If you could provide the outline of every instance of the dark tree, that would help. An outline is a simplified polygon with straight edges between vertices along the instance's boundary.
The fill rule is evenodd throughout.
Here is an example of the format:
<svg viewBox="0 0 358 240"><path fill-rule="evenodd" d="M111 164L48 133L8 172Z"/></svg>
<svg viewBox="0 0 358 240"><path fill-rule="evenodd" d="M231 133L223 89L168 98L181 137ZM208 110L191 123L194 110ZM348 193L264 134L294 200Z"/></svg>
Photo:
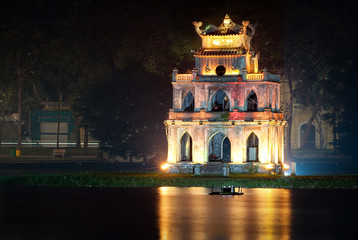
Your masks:
<svg viewBox="0 0 358 240"><path fill-rule="evenodd" d="M160 146L165 140L161 136L164 131L162 122L165 118L168 107L166 102L171 101L167 98L165 88L169 87L162 77L146 72L140 63L133 62L126 68L117 72L109 79L98 79L78 101L74 109L81 114L83 122L87 123L92 135L101 141L101 148L120 155L125 156L129 151L133 156L140 155L145 156Z"/></svg>

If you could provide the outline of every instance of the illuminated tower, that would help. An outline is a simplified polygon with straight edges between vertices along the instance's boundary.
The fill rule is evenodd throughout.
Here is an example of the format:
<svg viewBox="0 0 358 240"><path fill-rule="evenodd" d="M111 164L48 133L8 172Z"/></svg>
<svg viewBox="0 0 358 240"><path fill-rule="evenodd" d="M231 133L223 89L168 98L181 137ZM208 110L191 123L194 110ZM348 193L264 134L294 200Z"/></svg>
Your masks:
<svg viewBox="0 0 358 240"><path fill-rule="evenodd" d="M216 169L222 169L224 175L230 172L245 172L255 169L259 172L265 172L269 169L276 169L284 163L284 124L283 115L280 109L280 80L279 76L268 73L267 70L259 71L258 66L258 55L252 50L250 42L255 33L255 25L243 20L241 25L234 24L227 14L222 24L218 27L210 25L201 31L202 22L193 22L196 31L202 40L202 46L200 50L194 51L195 67L189 74L179 74L175 68L172 74L173 96L173 107L169 112L169 117L165 122L168 145L168 154L167 163L170 172L191 173L215 173Z"/></svg>

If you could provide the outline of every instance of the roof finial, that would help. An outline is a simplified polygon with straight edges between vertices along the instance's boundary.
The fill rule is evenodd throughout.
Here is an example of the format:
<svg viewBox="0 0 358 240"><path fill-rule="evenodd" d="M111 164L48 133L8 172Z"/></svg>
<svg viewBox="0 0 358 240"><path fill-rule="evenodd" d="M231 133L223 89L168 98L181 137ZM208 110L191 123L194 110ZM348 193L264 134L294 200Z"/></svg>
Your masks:
<svg viewBox="0 0 358 240"><path fill-rule="evenodd" d="M227 13L223 21L224 27L229 27L232 22L232 21L229 16Z"/></svg>

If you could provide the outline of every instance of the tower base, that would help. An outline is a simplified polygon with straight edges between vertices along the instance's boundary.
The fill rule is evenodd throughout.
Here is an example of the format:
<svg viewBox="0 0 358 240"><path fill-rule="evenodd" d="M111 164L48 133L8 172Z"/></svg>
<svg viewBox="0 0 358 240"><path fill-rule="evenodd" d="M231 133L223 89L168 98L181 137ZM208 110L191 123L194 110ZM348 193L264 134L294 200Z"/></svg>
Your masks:
<svg viewBox="0 0 358 240"><path fill-rule="evenodd" d="M206 175L211 175L228 176L231 174L283 174L286 169L284 164L267 164L250 162L246 163L239 164L235 164L227 162L210 162L205 164L187 163L182 163L168 164L167 172L173 174L183 174Z"/></svg>

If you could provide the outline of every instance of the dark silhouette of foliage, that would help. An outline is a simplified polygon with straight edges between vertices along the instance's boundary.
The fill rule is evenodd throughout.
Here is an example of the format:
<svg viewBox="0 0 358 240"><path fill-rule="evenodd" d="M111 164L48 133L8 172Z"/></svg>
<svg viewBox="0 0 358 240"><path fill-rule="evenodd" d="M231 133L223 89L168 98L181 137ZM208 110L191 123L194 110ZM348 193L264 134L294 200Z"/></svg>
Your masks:
<svg viewBox="0 0 358 240"><path fill-rule="evenodd" d="M78 100L74 108L82 115L82 121L88 125L92 136L100 140L102 149L109 150L113 153L125 156L129 150L133 156L149 153L149 149L154 151L165 143L163 121L166 117L169 101L167 92L170 86L166 79L157 75L146 72L140 63L134 62L124 69L116 71L111 78L98 79Z"/></svg>

